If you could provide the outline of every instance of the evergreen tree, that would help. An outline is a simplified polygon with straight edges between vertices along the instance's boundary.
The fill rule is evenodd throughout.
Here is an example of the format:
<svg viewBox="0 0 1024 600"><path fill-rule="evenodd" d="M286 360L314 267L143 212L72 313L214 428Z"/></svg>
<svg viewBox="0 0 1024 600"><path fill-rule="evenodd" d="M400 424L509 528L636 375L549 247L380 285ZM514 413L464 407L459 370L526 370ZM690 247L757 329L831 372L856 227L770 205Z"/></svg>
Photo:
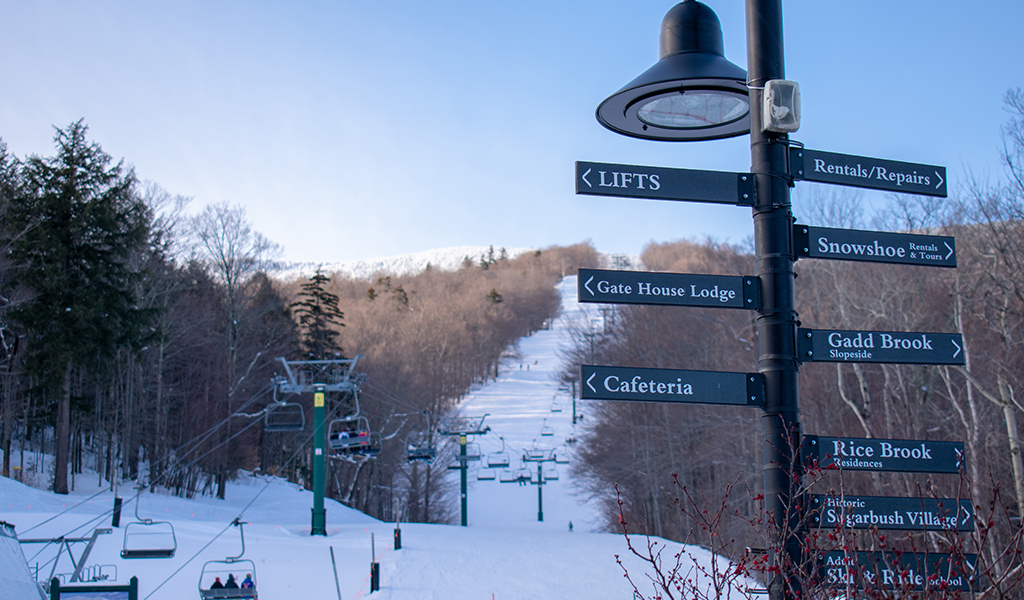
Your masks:
<svg viewBox="0 0 1024 600"><path fill-rule="evenodd" d="M343 353L338 341L339 332L333 326L343 327L344 314L338 307L339 297L325 289L330 280L319 267L309 281L301 286L300 300L290 305L298 317L300 325L304 331L303 346L309 357L315 360L322 360L332 358Z"/></svg>
<svg viewBox="0 0 1024 600"><path fill-rule="evenodd" d="M55 133L56 157L29 157L22 167L24 190L15 196L10 208L9 220L14 229L25 232L11 244L11 258L25 267L18 278L33 294L33 299L12 311L28 334L29 366L44 397L56 399L54 492L68 494L68 462L72 376L75 369L99 369L121 347L138 348L150 314L138 308L135 293L140 274L131 261L148 242L152 214L136 193L135 172L112 160L98 144L86 141L87 127L80 120Z"/></svg>

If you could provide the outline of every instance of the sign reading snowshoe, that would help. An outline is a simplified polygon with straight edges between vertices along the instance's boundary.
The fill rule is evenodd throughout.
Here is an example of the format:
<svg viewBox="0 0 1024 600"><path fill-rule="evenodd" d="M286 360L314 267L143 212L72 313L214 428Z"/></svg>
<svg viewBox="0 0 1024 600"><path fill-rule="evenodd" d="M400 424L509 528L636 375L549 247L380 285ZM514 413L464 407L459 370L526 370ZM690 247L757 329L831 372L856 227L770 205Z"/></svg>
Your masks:
<svg viewBox="0 0 1024 600"><path fill-rule="evenodd" d="M974 511L972 501L964 499L902 498L896 497L812 495L809 513L812 525L823 527L844 527L854 529L923 530L941 530L974 531Z"/></svg>
<svg viewBox="0 0 1024 600"><path fill-rule="evenodd" d="M581 302L709 307L758 309L760 304L758 278L752 277L682 274L651 272L584 269L578 269L578 297Z"/></svg>
<svg viewBox="0 0 1024 600"><path fill-rule="evenodd" d="M812 150L795 146L790 148L790 168L793 179L803 180L911 194L947 197L946 174L945 167L911 163Z"/></svg>
<svg viewBox="0 0 1024 600"><path fill-rule="evenodd" d="M814 227L796 224L793 229L794 246L798 257L868 262L956 268L955 241L954 237Z"/></svg>
<svg viewBox="0 0 1024 600"><path fill-rule="evenodd" d="M818 556L821 582L830 587L853 587L871 590L889 590L894 589L920 591L925 590L935 591L946 590L971 591L978 588L973 578L977 558L977 554L967 554L957 557L945 553L877 552L850 552L837 551L823 553Z"/></svg>
<svg viewBox="0 0 1024 600"><path fill-rule="evenodd" d="M576 161L576 193L586 195L629 197L664 200L687 201L753 206L754 202L753 176L748 173L739 173L601 163Z"/></svg>
<svg viewBox="0 0 1024 600"><path fill-rule="evenodd" d="M840 362L945 365L965 365L962 349L963 343L961 334L939 333L867 331L835 330L816 330L800 328L798 335L798 350L800 359L804 362Z"/></svg>
<svg viewBox="0 0 1024 600"><path fill-rule="evenodd" d="M963 462L964 444L960 442L914 440L895 440L805 435L801 438L805 466L816 465L821 468L851 470L933 473L958 473Z"/></svg>
<svg viewBox="0 0 1024 600"><path fill-rule="evenodd" d="M763 376L758 373L719 372L581 365L581 399L656 402L761 406L764 401Z"/></svg>

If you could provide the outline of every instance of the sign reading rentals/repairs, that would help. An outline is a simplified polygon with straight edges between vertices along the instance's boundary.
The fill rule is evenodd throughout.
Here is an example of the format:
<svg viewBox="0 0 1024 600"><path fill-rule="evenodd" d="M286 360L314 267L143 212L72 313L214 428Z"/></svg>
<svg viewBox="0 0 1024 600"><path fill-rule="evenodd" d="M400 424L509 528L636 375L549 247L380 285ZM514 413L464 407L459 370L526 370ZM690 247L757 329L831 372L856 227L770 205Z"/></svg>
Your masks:
<svg viewBox="0 0 1024 600"><path fill-rule="evenodd" d="M791 176L795 179L911 194L947 197L946 171L944 167L812 150L800 147L790 147Z"/></svg>

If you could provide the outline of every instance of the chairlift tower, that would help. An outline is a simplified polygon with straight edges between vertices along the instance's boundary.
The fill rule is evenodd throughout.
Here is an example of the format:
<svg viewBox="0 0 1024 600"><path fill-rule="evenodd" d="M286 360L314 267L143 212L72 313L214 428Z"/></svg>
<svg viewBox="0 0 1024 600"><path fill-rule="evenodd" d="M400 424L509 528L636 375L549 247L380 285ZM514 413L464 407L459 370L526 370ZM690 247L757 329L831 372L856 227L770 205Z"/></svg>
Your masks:
<svg viewBox="0 0 1024 600"><path fill-rule="evenodd" d="M277 358L284 368L285 375L277 380L278 391L295 394L314 393L314 423L313 442L314 446L313 467L313 481L314 503L312 510L311 535L326 536L326 513L324 505L326 486L326 414L325 397L327 392L357 393L361 382L360 378L353 376L354 369L359 359L364 357L360 355L350 359L288 361L282 357Z"/></svg>
<svg viewBox="0 0 1024 600"><path fill-rule="evenodd" d="M476 417L458 417L443 419L438 429L438 434L446 436L458 436L460 443L460 453L457 458L461 484L461 526L466 527L468 523L468 501L467 497L468 491L468 462L481 459L479 452L474 455L467 453L468 435L483 435L490 431L490 427L483 426L483 422L487 415Z"/></svg>
<svg viewBox="0 0 1024 600"><path fill-rule="evenodd" d="M552 450L546 450L532 449L523 453L522 462L537 462L537 477L536 481L531 480L531 484L538 486L538 522L543 522L543 503L542 490L546 482L543 472L543 463L548 462L559 462L556 451ZM557 478L549 478L549 480L553 480Z"/></svg>

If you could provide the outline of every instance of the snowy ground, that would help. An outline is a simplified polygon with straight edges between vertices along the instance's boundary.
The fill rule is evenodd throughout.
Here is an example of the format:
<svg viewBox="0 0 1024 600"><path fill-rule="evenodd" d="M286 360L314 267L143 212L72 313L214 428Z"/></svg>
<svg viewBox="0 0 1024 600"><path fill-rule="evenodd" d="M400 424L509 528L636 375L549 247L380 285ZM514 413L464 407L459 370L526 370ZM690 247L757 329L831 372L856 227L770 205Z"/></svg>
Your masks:
<svg viewBox="0 0 1024 600"><path fill-rule="evenodd" d="M570 390L560 390L555 378L561 362L558 353L559 348L568 345L567 326L570 321L597 318L596 306L577 303L576 276L563 278L558 288L563 298L561 315L553 321L551 329L539 331L519 341L518 356L502 360L497 379L470 394L461 405L462 414L468 416L488 415L483 423L492 429L487 435L473 437L471 441L479 443L485 459L472 468L468 498L470 526L517 528L533 531L568 531L568 522L573 521L574 531L594 531L599 525L596 507L573 495L573 486L568 476L570 465L545 462L543 469L557 468L558 480L544 483L542 491L543 522L538 522L538 486L494 481L478 481L477 477L489 454L502 451L502 437L505 449L512 459L511 468L529 467L536 481L537 462L522 463L520 458L527 449L551 449L558 455L572 460L574 448L565 439L578 436L586 419L573 426L573 403ZM577 401L576 414L585 414L587 406ZM457 485L459 473L453 470L451 477Z"/></svg>
<svg viewBox="0 0 1024 600"><path fill-rule="evenodd" d="M172 523L178 549L172 559L120 559L127 523L133 520L134 504L126 505L120 528L100 537L87 562L119 582L138 576L141 598L163 599L196 598L205 562L239 554L239 532L229 524L240 513L245 522L245 559L253 560L260 599L330 599L339 597L330 553L334 552L341 599L364 597L370 590L371 534L381 571L381 590L372 596L383 600L476 599L630 599L633 591L614 559L619 554L637 581L643 581L645 568L628 553L622 535L592 532L597 519L594 508L572 497L567 465L559 465L560 479L543 486L544 522L537 522L537 487L474 480L469 493L469 527L415 524L402 525L402 550L393 550L394 524L384 523L327 500L327 537L309 536L312 493L276 479L249 476L230 484L226 501L204 498L189 500L158 494L143 493L140 516ZM572 398L558 390L553 378L567 314L581 309L575 302L575 278L567 278L561 285L566 308L551 330L539 332L519 343L520 357L504 361L498 380L473 392L463 403L465 415L491 414L486 421L493 431L477 439L485 453L500 450L502 435L513 459L530 446L559 447L572 432ZM0 477L0 519L16 526L18 538L87 537L95 527L109 527L113 494L89 485L96 477L79 477L77 491L62 497ZM27 544L21 546L31 566L40 570L40 579L48 579L56 552L55 545ZM56 564L56 573L69 573L73 569L65 551ZM243 577L249 568L238 563L236 576ZM85 544L75 544L71 549L78 557ZM552 428L553 436L540 435L544 425ZM561 404L562 412L551 412L553 400ZM573 520L575 533L567 532L568 521ZM692 549L703 561L707 553Z"/></svg>

